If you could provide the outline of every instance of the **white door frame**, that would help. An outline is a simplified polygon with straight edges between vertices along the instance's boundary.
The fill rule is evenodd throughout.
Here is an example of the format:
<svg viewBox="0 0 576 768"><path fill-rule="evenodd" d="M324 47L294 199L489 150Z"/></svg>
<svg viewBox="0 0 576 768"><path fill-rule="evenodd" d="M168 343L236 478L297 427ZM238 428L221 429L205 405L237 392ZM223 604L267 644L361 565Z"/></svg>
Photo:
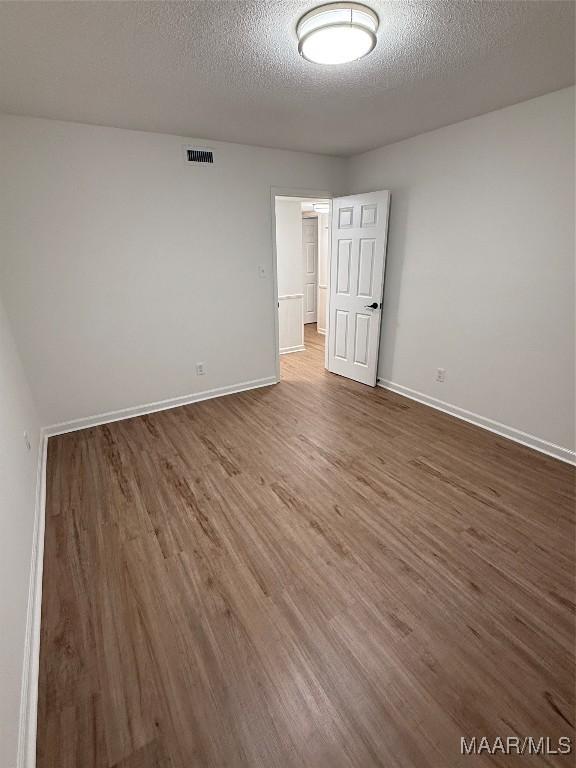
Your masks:
<svg viewBox="0 0 576 768"><path fill-rule="evenodd" d="M278 306L278 279L277 260L276 237L276 220L275 203L276 197L292 197L315 200L322 199L332 199L334 194L326 190L314 190L298 188L272 187L270 196L271 204L271 227L272 249L272 271L274 319L274 346L275 364L276 384L280 381L279 325Z"/></svg>

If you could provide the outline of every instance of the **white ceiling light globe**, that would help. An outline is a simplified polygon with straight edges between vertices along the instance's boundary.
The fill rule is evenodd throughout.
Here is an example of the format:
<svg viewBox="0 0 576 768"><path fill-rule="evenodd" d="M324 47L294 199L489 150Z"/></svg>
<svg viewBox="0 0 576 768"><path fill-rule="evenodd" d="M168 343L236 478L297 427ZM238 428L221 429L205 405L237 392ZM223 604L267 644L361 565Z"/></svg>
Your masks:
<svg viewBox="0 0 576 768"><path fill-rule="evenodd" d="M315 63L331 65L340 64L356 60L364 56L373 49L373 38L363 28L332 26L313 31L302 41L301 54L308 60Z"/></svg>
<svg viewBox="0 0 576 768"><path fill-rule="evenodd" d="M359 59L371 52L376 44L376 33L378 26L378 17L370 8L357 3L332 3L317 8L304 15L297 24L297 34L299 41L299 51L304 58L315 63L331 65L341 64Z"/></svg>

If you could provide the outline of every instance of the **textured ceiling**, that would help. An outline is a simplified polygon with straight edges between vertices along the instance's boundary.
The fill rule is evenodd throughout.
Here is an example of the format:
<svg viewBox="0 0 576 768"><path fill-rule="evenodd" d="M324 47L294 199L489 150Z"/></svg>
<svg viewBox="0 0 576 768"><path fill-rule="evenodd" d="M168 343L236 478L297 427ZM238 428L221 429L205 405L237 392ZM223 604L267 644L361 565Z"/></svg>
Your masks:
<svg viewBox="0 0 576 768"><path fill-rule="evenodd" d="M527 2L459 0L415 2L372 0L368 3L381 18L377 49L367 58L347 65L324 67L304 61L297 55L295 25L300 15L321 2L293 0L164 2L77 2L0 2L0 111L258 145L347 155L395 141L570 85L574 80L574 2L536 1Z"/></svg>

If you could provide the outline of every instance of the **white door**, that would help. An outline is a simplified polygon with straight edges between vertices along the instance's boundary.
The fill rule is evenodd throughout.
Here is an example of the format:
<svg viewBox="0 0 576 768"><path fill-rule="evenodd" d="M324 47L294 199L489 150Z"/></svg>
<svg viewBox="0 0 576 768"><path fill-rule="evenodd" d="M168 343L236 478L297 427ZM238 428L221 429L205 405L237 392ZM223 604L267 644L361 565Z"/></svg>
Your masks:
<svg viewBox="0 0 576 768"><path fill-rule="evenodd" d="M303 257L304 287L304 324L317 322L317 281L318 259L318 218L302 218L302 241Z"/></svg>
<svg viewBox="0 0 576 768"><path fill-rule="evenodd" d="M327 315L329 280L330 246L330 217L328 213L320 213L318 217L318 281L317 304L317 329L318 333L325 335L327 329L328 319Z"/></svg>
<svg viewBox="0 0 576 768"><path fill-rule="evenodd" d="M327 366L330 371L372 386L376 385L385 264L390 194L388 190L333 199L332 212L332 243L331 248Z"/></svg>

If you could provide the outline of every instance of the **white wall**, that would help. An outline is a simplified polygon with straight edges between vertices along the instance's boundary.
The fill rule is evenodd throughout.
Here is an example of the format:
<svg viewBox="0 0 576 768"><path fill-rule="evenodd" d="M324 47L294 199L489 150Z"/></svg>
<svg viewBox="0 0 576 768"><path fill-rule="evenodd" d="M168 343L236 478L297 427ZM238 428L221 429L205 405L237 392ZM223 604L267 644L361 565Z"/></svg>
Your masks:
<svg viewBox="0 0 576 768"><path fill-rule="evenodd" d="M276 238L279 312L279 348L281 353L303 350L304 338L303 316L304 306L302 248L302 209L301 202L292 199L288 199L276 198L275 212L276 216Z"/></svg>
<svg viewBox="0 0 576 768"><path fill-rule="evenodd" d="M288 200L277 198L275 207L276 215L276 235L278 286L278 295L303 294L302 236L302 206L300 201Z"/></svg>
<svg viewBox="0 0 576 768"><path fill-rule="evenodd" d="M0 279L5 285L6 306L44 423L52 424L275 375L271 216L270 187L286 187L343 192L346 161L328 157L213 142L215 165L192 168L184 164L181 147L190 140L172 136L28 118L0 117L0 230L3 252L0 262ZM196 361L206 362L206 376L195 376ZM259 278L259 264L266 266L266 279Z"/></svg>
<svg viewBox="0 0 576 768"><path fill-rule="evenodd" d="M16 765L20 701L22 680L35 506L39 447L39 421L17 352L3 305L0 300L0 629L0 765L10 768ZM27 450L23 437L26 430L30 438L31 448Z"/></svg>
<svg viewBox="0 0 576 768"><path fill-rule="evenodd" d="M570 88L358 156L350 161L349 190L353 192L390 188L392 195L379 377L460 407L562 447L574 450L574 89ZM438 366L447 369L445 384L434 382Z"/></svg>

